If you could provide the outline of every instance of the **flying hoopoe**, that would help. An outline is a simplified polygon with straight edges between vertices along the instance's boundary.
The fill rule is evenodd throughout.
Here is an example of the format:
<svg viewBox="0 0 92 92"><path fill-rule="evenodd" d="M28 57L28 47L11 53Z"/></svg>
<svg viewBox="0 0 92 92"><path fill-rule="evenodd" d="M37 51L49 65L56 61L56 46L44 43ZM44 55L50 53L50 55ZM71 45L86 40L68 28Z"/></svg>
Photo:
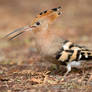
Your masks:
<svg viewBox="0 0 92 92"><path fill-rule="evenodd" d="M17 29L14 31L5 36L6 37L8 37L13 34L19 32L19 33L14 36L13 35L10 39L9 37L9 40L15 39L14 38L23 33L27 31L33 31L34 35L35 41L37 44L38 52L39 50L40 54L46 58L49 58L50 61L54 63L60 64L64 64L66 66L67 70L66 75L70 72L72 67L76 67L76 68L80 66L81 66L81 65L84 61L82 60L92 60L92 51L82 46L77 45L71 42L72 41L65 40L60 37L56 34L53 33L53 30L48 30L48 26L53 23L55 19L59 17L62 13L61 11L61 7L56 7L58 8L55 8L41 12L42 13L38 14L36 18L34 18L31 24L32 25L28 25L24 27Z"/></svg>

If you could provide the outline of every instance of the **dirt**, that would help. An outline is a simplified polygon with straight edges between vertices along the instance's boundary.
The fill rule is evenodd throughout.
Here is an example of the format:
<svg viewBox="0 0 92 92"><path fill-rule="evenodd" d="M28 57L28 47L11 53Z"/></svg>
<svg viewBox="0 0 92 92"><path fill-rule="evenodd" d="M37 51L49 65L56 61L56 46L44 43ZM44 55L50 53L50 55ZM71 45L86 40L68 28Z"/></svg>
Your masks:
<svg viewBox="0 0 92 92"><path fill-rule="evenodd" d="M85 69L85 73L84 74L82 70L76 70L76 69L71 72L64 80L63 77L63 73L57 72L58 73L53 73L47 69L44 65L43 67L39 65L35 64L29 65L17 65L13 64L15 65L0 65L0 92L68 92L75 91L73 92L81 91L85 90L85 92L91 92L92 88L92 67ZM63 67L60 69L64 70Z"/></svg>

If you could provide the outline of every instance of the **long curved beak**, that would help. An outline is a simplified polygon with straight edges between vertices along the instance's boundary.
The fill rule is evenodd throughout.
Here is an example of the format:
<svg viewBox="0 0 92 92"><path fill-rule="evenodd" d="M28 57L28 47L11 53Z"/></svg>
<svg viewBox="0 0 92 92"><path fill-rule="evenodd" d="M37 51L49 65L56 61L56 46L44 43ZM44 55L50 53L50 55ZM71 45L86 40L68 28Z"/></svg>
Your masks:
<svg viewBox="0 0 92 92"><path fill-rule="evenodd" d="M32 31L33 28L34 26L33 27L30 27L29 25L23 27L25 27L19 28L13 31L14 31L6 35L4 38L6 38L9 37L9 36L14 35L14 36L10 37L9 40L12 40L18 36L24 33L24 32L26 32L26 31ZM14 34L15 34L15 35Z"/></svg>

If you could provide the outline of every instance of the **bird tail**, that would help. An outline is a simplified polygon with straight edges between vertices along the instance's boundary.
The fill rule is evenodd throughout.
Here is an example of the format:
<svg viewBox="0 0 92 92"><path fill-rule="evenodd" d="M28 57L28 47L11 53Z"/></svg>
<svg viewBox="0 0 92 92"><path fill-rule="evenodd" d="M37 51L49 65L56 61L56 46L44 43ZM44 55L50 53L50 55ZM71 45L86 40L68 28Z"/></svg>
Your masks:
<svg viewBox="0 0 92 92"><path fill-rule="evenodd" d="M80 60L92 60L92 51L86 50L82 50L80 53L81 57Z"/></svg>

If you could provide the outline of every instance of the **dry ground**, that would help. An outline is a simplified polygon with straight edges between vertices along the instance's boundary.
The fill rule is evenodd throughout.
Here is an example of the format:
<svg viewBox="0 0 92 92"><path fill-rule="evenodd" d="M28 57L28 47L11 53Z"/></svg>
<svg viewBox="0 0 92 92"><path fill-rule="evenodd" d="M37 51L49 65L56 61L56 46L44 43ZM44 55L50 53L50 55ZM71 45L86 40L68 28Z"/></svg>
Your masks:
<svg viewBox="0 0 92 92"><path fill-rule="evenodd" d="M90 60L90 62L85 68L85 73L83 73L83 69L79 70L77 69L73 69L73 71L67 76L66 80L62 81L61 80L62 77L65 71L64 67L61 67L61 69L57 71L53 72L56 68L55 65L49 64L46 60L42 60L38 53L34 52L36 47L34 42L32 38L31 32L29 32L24 34L20 37L12 41L2 40L0 40L0 92L84 92L92 92L92 64ZM92 47L92 1L90 0L61 0L63 1L57 0L5 0L0 0L0 38L4 37L6 34L19 27L21 27L30 23L33 17L41 11L55 7L59 6L57 5L62 5L63 11L63 16L62 16L52 25L51 25L49 30L53 30L54 33L60 34L63 38L72 40L72 41L81 45L84 45L91 49ZM51 73L48 72L51 71Z"/></svg>

